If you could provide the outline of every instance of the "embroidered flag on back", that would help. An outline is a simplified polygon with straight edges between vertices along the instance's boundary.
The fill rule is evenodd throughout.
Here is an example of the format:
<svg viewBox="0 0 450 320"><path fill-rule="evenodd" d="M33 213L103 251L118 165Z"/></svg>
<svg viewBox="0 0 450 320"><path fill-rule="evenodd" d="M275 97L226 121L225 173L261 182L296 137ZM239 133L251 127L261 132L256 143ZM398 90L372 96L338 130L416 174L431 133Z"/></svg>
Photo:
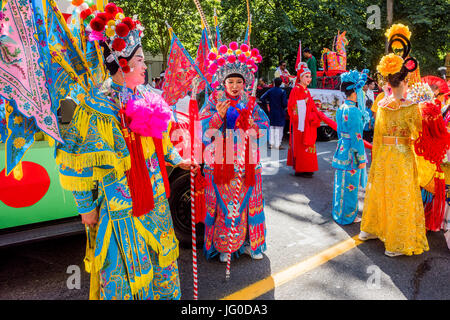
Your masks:
<svg viewBox="0 0 450 320"><path fill-rule="evenodd" d="M206 28L204 28L202 32L202 35L200 43L197 52L197 56L195 62L195 63L198 67L204 76L205 75L206 75L208 84L204 80L202 80L198 88L198 92L200 92L205 89L206 85L207 84L209 85L212 81L212 75L208 74L207 70L208 66L208 59L207 57L210 50L210 47L208 39L208 34Z"/></svg>
<svg viewBox="0 0 450 320"><path fill-rule="evenodd" d="M172 106L176 104L179 99L185 97L191 89L192 80L198 75L199 75L202 81L208 81L205 77L181 43L175 34L171 30L172 34L172 40L168 63L168 68L165 74L165 81L163 87L163 92L162 96L169 105Z"/></svg>

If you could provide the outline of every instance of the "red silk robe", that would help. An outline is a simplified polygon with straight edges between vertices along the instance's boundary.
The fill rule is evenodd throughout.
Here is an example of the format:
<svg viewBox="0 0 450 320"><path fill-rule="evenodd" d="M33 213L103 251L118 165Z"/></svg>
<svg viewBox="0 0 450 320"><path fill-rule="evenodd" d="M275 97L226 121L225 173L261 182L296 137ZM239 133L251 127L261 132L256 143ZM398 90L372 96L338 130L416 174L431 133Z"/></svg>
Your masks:
<svg viewBox="0 0 450 320"><path fill-rule="evenodd" d="M288 111L290 118L291 127L290 129L291 135L290 135L287 165L294 168L295 172L313 172L318 171L318 163L315 144L317 137L317 128L320 126L321 122L317 109L309 91L299 84L297 84L291 91L288 103ZM304 133L298 130L297 100L306 100L306 111Z"/></svg>

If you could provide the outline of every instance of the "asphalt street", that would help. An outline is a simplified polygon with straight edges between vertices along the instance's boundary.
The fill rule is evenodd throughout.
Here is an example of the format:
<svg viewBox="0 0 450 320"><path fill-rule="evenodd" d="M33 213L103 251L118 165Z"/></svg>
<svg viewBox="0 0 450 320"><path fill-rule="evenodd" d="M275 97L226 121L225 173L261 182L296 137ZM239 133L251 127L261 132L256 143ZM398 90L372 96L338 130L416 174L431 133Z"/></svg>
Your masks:
<svg viewBox="0 0 450 320"><path fill-rule="evenodd" d="M292 168L286 166L287 150L274 151L264 159L264 189L267 230L267 249L262 260L256 261L245 255L231 262L231 280L225 282L225 265L216 259L207 262L199 249L199 299L215 300L224 298L261 280L268 279L301 262L314 257L326 250L359 234L359 223L348 226L340 226L331 219L334 170L331 166L331 160L337 141L317 142L320 169L311 180L295 176ZM280 300L343 300L351 299L378 300L450 299L450 252L446 246L443 233L427 233L431 250L419 256L390 258L384 255L384 245L378 240L367 241L341 254L298 276L290 276L282 286L268 280L259 285L263 293L251 298L269 300L273 299ZM68 237L8 248L0 250L0 299L41 299L84 300L89 298L89 275L84 271L83 262L86 241L84 235ZM183 299L192 299L192 258L190 249L180 248L179 266ZM79 288L73 286L72 276L79 267L81 279ZM360 189L360 212L363 206L364 192Z"/></svg>

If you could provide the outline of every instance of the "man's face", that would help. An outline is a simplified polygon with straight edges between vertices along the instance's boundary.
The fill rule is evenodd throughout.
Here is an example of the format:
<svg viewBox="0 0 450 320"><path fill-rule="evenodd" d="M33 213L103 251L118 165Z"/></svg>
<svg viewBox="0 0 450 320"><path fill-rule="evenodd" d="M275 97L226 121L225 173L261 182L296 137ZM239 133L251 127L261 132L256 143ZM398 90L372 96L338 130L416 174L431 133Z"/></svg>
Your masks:
<svg viewBox="0 0 450 320"><path fill-rule="evenodd" d="M370 90L374 90L376 86L375 83L376 82L373 82L369 84L369 88Z"/></svg>
<svg viewBox="0 0 450 320"><path fill-rule="evenodd" d="M130 66L131 71L125 74L125 80L128 86L134 87L145 83L145 78L147 67L145 63L143 50L140 47L136 52L132 59L128 63L129 68Z"/></svg>
<svg viewBox="0 0 450 320"><path fill-rule="evenodd" d="M304 52L303 54L305 58L309 58L311 55L312 54L308 52Z"/></svg>
<svg viewBox="0 0 450 320"><path fill-rule="evenodd" d="M284 71L285 70L287 65L285 64L287 63L283 63L280 65L280 69Z"/></svg>

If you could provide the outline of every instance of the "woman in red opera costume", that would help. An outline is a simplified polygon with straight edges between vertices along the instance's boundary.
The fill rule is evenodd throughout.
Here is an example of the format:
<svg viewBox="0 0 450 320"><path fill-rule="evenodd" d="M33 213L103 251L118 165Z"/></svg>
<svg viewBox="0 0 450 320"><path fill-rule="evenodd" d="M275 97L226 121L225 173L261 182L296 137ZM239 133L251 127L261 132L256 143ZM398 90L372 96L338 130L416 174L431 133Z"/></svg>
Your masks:
<svg viewBox="0 0 450 320"><path fill-rule="evenodd" d="M318 112L311 95L307 87L312 81L311 72L307 67L306 63L299 63L297 70L297 78L295 87L291 91L288 103L288 111L291 123L291 134L289 143L288 160L287 165L293 167L295 171L295 175L307 178L312 178L314 172L318 170L318 163L315 144L317 137L317 129L321 123L321 119Z"/></svg>

